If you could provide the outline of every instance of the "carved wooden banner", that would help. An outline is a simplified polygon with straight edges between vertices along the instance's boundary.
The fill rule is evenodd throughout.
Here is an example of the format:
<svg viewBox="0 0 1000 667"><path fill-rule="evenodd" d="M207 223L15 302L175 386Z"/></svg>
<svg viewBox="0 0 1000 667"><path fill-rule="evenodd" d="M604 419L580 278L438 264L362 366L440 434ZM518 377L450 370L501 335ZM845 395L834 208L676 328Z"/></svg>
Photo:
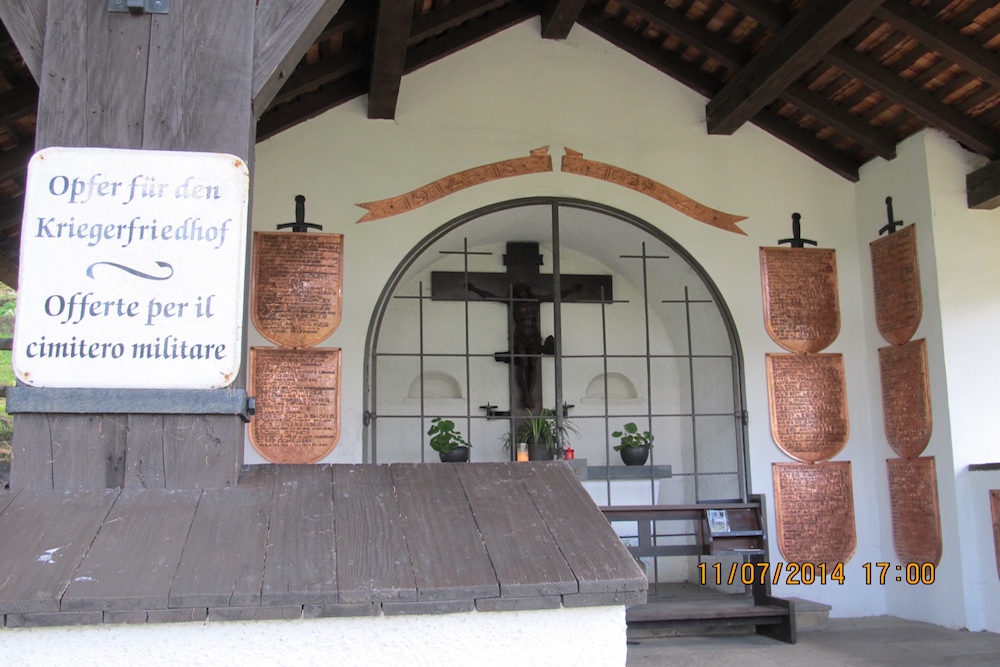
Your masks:
<svg viewBox="0 0 1000 667"><path fill-rule="evenodd" d="M990 490L990 498L992 514L994 539L995 545L995 552L998 574L1000 577L1000 490Z"/></svg>
<svg viewBox="0 0 1000 667"><path fill-rule="evenodd" d="M552 171L552 160L548 153L549 146L530 150L530 156L510 159L476 167L444 177L415 190L391 198L355 205L369 210L357 223L366 222L392 216L415 209L470 187L495 180L528 174Z"/></svg>
<svg viewBox="0 0 1000 667"><path fill-rule="evenodd" d="M766 354L766 367L772 436L780 449L795 460L812 463L828 460L842 450L848 440L849 426L843 358L841 354Z"/></svg>
<svg viewBox="0 0 1000 667"><path fill-rule="evenodd" d="M809 465L794 463L772 463L778 547L786 562L817 564L826 563L828 572L838 564L845 563L852 557L856 548L856 540L851 463L846 460Z"/></svg>
<svg viewBox="0 0 1000 667"><path fill-rule="evenodd" d="M826 348L837 338L840 328L838 277L835 250L829 249L762 247L760 253L763 288L765 328L772 339L783 348L793 352L808 353L818 352Z"/></svg>
<svg viewBox="0 0 1000 667"><path fill-rule="evenodd" d="M870 245L873 272L876 324L881 334L886 341L894 345L905 343L915 334L922 317L922 301L917 250L916 229L913 224L875 240Z"/></svg>
<svg viewBox="0 0 1000 667"><path fill-rule="evenodd" d="M252 267L251 298L251 314L254 325L264 338L278 345L289 348L305 348L318 344L331 335L339 325L342 311L343 235L278 232L255 232Z"/></svg>
<svg viewBox="0 0 1000 667"><path fill-rule="evenodd" d="M314 463L330 453L336 445L340 435L340 384L341 350L336 348L324 348L297 350L261 347L253 347L250 351L249 392L256 397L256 412L249 426L251 444L260 455L274 463Z"/></svg>
<svg viewBox="0 0 1000 667"><path fill-rule="evenodd" d="M899 459L888 459L887 463L894 545L900 563L939 563L942 553L942 538L935 461L934 457L923 457L911 460Z"/></svg>
<svg viewBox="0 0 1000 667"><path fill-rule="evenodd" d="M929 442L932 431L932 417L926 344L923 338L903 344L878 349L885 433L889 444L898 455L907 459L914 459L922 453Z"/></svg>
<svg viewBox="0 0 1000 667"><path fill-rule="evenodd" d="M565 147L565 155L562 159L561 171L591 177L628 188L657 200L694 219L721 229L743 235L747 234L735 224L747 218L730 214L710 208L648 177L605 163L584 159L582 153Z"/></svg>

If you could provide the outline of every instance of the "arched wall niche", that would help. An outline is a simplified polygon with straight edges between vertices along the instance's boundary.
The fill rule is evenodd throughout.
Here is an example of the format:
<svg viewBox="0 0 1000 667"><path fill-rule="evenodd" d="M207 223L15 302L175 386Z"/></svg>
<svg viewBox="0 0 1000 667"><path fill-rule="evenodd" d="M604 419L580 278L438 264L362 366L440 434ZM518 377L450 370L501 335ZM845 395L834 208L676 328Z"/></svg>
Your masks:
<svg viewBox="0 0 1000 667"><path fill-rule="evenodd" d="M543 273L612 275L614 295L611 303L579 303L541 303L542 337L559 332L560 354L540 359L542 406L571 405L567 414L577 432L569 440L578 458L586 458L589 467L617 468L621 463L609 434L631 421L656 436L647 478L585 483L599 504L685 503L747 496L747 474L742 355L733 320L713 281L694 258L654 225L618 210L590 202L557 198L530 198L499 203L453 219L425 238L409 253L386 284L372 317L366 347L366 410L372 417L365 430L366 459L378 463L436 461L425 434L432 417L450 417L473 444L473 461L502 461L511 458L501 443L510 429L510 419L489 417L486 406L501 412L510 409L510 367L494 357L509 348L508 312L504 304L480 301L444 301L431 298L432 271L503 273L507 241L538 243ZM439 397L439 388L411 386L412 379L453 378L452 398ZM669 465L671 476L657 476Z"/></svg>

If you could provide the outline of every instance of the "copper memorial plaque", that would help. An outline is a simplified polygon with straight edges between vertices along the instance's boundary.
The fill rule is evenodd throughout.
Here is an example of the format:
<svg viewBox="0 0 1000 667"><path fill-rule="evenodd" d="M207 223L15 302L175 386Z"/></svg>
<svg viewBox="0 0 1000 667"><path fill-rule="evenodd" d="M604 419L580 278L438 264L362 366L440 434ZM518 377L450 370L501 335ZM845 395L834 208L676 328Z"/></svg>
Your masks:
<svg viewBox="0 0 1000 667"><path fill-rule="evenodd" d="M766 354L766 363L771 429L776 444L789 456L799 461L814 463L830 459L843 449L849 437L849 426L843 358L841 354Z"/></svg>
<svg viewBox="0 0 1000 667"><path fill-rule="evenodd" d="M940 561L942 553L942 536L934 456L911 459L887 459L894 548L900 563L932 563L936 566Z"/></svg>
<svg viewBox="0 0 1000 667"><path fill-rule="evenodd" d="M255 347L250 349L249 393L256 397L256 412L251 421L249 429L251 443L256 451L272 463L314 463L330 453L337 444L340 431L340 348L326 348L298 350L263 347Z"/></svg>
<svg viewBox="0 0 1000 667"><path fill-rule="evenodd" d="M873 241L870 246L873 274L876 324L886 342L897 345L907 342L915 334L922 317L922 304L915 225L911 225Z"/></svg>
<svg viewBox="0 0 1000 667"><path fill-rule="evenodd" d="M254 232L251 310L253 323L264 338L273 343L287 348L306 348L322 342L336 330L341 320L343 235L282 232Z"/></svg>
<svg viewBox="0 0 1000 667"><path fill-rule="evenodd" d="M760 255L763 290L765 327L769 335L778 345L792 352L809 353L819 352L829 346L838 336L840 329L839 296L835 250L827 249L761 247Z"/></svg>
<svg viewBox="0 0 1000 667"><path fill-rule="evenodd" d="M1000 577L1000 490L990 490L990 498L992 514L995 552L998 574Z"/></svg>
<svg viewBox="0 0 1000 667"><path fill-rule="evenodd" d="M905 344L879 348L879 364L881 380L885 432L889 445L900 457L913 460L923 452L930 440L932 429L932 418L926 345L923 338Z"/></svg>
<svg viewBox="0 0 1000 667"><path fill-rule="evenodd" d="M848 561L854 554L856 543L851 462L840 461L816 464L772 463L778 544L781 554L787 562L820 564L825 563L829 569Z"/></svg>

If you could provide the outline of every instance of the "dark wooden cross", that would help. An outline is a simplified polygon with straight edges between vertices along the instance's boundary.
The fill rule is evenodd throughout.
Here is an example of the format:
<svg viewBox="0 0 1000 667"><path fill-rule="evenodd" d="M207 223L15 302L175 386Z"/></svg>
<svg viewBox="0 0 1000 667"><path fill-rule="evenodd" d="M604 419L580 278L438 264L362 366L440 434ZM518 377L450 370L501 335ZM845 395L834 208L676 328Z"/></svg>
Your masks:
<svg viewBox="0 0 1000 667"><path fill-rule="evenodd" d="M554 354L554 337L549 335L543 342L540 326L540 303L554 301L554 275L539 273L542 261L537 242L508 242L504 262L508 270L504 273L431 272L431 296L433 300L470 301L494 301L509 305L508 333L511 349L496 353L497 362L514 364L510 387L511 409L514 414L523 414L525 410L538 414L541 407L540 359L542 354ZM612 302L612 277L608 275L561 274L561 302Z"/></svg>

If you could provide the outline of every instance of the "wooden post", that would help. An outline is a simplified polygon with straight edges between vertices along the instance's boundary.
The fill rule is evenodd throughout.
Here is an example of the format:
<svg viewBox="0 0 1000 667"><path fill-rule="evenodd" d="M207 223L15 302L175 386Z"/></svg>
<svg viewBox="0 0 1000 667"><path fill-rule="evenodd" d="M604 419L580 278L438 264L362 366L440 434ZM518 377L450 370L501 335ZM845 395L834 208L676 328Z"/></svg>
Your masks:
<svg viewBox="0 0 1000 667"><path fill-rule="evenodd" d="M16 44L29 45L40 92L35 150L51 146L82 146L232 153L252 167L256 120L253 104L263 107L343 1L325 0L171 0L168 14L109 13L107 0L47 0L14 0L4 11L18 19L8 24ZM15 415L11 488L28 489L133 486L143 488L190 488L236 484L243 458L246 374L242 369L234 384L222 390L67 390L21 387L11 390L9 408Z"/></svg>

